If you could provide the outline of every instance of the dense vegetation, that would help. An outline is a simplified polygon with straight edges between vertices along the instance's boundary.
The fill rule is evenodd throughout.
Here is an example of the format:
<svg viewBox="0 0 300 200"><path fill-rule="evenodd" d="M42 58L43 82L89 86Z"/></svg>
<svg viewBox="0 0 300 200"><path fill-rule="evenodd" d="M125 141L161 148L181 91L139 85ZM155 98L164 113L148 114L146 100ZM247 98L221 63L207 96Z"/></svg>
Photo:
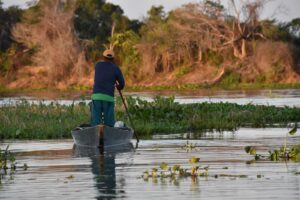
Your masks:
<svg viewBox="0 0 300 200"><path fill-rule="evenodd" d="M113 47L117 55L117 63L121 66L129 85L136 86L169 86L190 84L204 86L221 85L226 88L235 85L255 84L268 85L274 83L295 83L299 82L300 19L294 19L289 22L279 23L272 19L261 20L258 15L262 9L267 6L267 1L259 0L248 2L238 6L235 0L229 1L229 6L225 7L217 1L209 0L204 0L198 3L187 4L166 14L162 6L152 7L142 21L128 19L119 6L100 0L48 0L32 1L29 7L25 9L14 7L4 9L0 0L0 72L2 76L0 85L8 85L12 88L45 88L52 87L65 88L77 86L92 87L92 63L99 59L102 50Z"/></svg>
<svg viewBox="0 0 300 200"><path fill-rule="evenodd" d="M127 98L129 111L133 120L136 132L142 137L148 137L155 133L178 133L191 132L214 131L233 131L241 127L262 127L278 125L286 126L289 122L300 122L300 108L291 108L287 107L281 108L270 106L242 105L227 103L202 103L182 105L175 102L173 97L168 98L156 97L153 102L149 102L134 98ZM64 138L71 138L70 130L79 125L90 121L89 107L83 102L69 106L56 104L46 105L42 103L35 105L30 104L26 101L15 106L3 107L0 108L0 139L41 139ZM130 125L125 111L119 98L117 101L117 119L125 121Z"/></svg>

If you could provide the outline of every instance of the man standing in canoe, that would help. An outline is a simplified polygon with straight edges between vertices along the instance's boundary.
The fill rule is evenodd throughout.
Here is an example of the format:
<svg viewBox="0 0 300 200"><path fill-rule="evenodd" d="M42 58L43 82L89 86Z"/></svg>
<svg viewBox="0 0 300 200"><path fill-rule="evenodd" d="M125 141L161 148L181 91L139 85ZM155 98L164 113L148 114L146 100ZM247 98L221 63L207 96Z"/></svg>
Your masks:
<svg viewBox="0 0 300 200"><path fill-rule="evenodd" d="M100 61L95 64L94 85L93 86L92 103L91 124L94 126L100 124L102 124L113 127L115 122L114 101L114 90L116 86L119 91L123 89L125 85L124 77L119 67L113 63L114 59L114 52L109 49L103 52L103 61Z"/></svg>

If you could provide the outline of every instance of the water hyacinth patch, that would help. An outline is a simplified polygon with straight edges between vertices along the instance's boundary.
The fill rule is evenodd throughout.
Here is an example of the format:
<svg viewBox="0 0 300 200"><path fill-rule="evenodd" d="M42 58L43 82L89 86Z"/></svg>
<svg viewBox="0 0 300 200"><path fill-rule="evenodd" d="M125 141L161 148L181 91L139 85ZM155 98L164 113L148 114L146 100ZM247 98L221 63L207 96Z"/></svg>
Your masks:
<svg viewBox="0 0 300 200"><path fill-rule="evenodd" d="M165 179L170 179L170 181L172 181L177 182L179 178L186 177L193 177L191 178L200 177L207 177L208 175L208 171L209 167L207 166L203 167L199 166L200 158L196 157L192 157L188 162L192 165L190 168L183 168L179 165L175 164L176 165L170 166L164 162L162 162L158 168L152 168L152 170L151 171L147 170L144 172L142 177L146 182L150 179L158 179L156 178Z"/></svg>
<svg viewBox="0 0 300 200"><path fill-rule="evenodd" d="M292 129L288 132L287 133L285 138L284 145L278 149L270 150L268 155L265 155L257 154L257 151L255 147L251 146L247 146L244 148L246 153L247 153L254 156L254 160L248 161L246 162L249 164L253 163L258 160L262 160L279 161L291 161L300 162L300 145L293 145L289 147L287 147L287 142L289 135L293 136L296 134L297 130L297 122Z"/></svg>
<svg viewBox="0 0 300 200"><path fill-rule="evenodd" d="M181 167L180 165L176 164L172 166L166 163L167 162L162 162L159 167L155 167L150 170L146 170L143 174L141 178L146 182L150 181L151 179L153 183L157 183L159 178L163 184L164 183L168 180L171 184L177 185L179 184L181 179L184 178L191 178L191 179L193 183L197 182L197 181L199 177L203 177L208 178L209 176L215 178L215 179L221 177L227 177L231 179L242 178L248 178L248 175L242 174L221 174L209 175L208 170L209 172L209 166L201 166L200 163L200 158L198 157L191 157L188 161L188 162L191 166L187 168ZM228 167L226 167L222 169L228 169Z"/></svg>

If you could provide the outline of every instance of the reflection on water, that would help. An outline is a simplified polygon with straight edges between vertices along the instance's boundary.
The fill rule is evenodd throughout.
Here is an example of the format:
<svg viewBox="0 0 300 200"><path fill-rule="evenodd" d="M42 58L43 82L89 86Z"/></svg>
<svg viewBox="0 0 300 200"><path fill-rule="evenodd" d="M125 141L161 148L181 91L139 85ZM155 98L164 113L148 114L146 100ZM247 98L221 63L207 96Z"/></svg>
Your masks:
<svg viewBox="0 0 300 200"><path fill-rule="evenodd" d="M76 157L88 157L91 161L91 170L94 176L94 182L98 192L96 199L100 200L109 199L113 199L117 197L121 197L126 192L121 188L117 188L116 179L116 167L115 156L119 153L132 152L133 148L132 143L128 145L118 146L109 148L104 150L105 149L92 148L82 147L74 145L73 148L73 155Z"/></svg>
<svg viewBox="0 0 300 200"><path fill-rule="evenodd" d="M141 140L138 149L127 148L129 149L107 150L102 154L97 149L87 149L73 148L73 140L53 141L8 141L0 143L1 148L9 144L12 151L17 153L17 160L20 164L27 163L29 167L27 171L18 170L11 181L6 179L0 187L0 199L10 200L19 199L29 200L34 199L120 199L167 199L206 199L210 200L221 199L229 200L236 199L289 199L295 200L300 198L300 164L293 162L277 162L261 161L248 166L245 162L254 158L244 152L244 147L248 145L255 146L259 154L267 154L269 150L278 149L284 142L284 138L288 129L274 128L271 129L241 129L234 133L214 134L203 135L203 137L193 139L163 138L148 140ZM144 171L157 167L164 161L171 166L177 164L186 169L191 167L187 160L193 156L200 157L200 166L209 166L208 177L200 177L194 180L190 177L180 178L176 181L159 179L146 181L141 178ZM288 144L300 144L299 132L296 136L289 137ZM198 148L188 152L182 148L188 141ZM230 175L247 175L243 178L226 176L214 177L221 174Z"/></svg>
<svg viewBox="0 0 300 200"><path fill-rule="evenodd" d="M92 162L91 166L92 170L93 175L94 173L95 186L98 190L100 195L96 198L100 200L112 198L116 196L116 171L115 157L114 155L108 156L101 155L99 156L94 156L90 158Z"/></svg>

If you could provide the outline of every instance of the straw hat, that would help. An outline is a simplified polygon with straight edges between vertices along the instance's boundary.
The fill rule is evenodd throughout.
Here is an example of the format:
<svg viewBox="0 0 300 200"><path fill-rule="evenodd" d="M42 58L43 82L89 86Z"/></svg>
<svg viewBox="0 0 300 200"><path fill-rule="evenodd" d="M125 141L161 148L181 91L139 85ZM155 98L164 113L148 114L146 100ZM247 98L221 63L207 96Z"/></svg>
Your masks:
<svg viewBox="0 0 300 200"><path fill-rule="evenodd" d="M103 52L103 56L109 59L113 59L114 58L114 54L113 50L109 49L108 49Z"/></svg>

